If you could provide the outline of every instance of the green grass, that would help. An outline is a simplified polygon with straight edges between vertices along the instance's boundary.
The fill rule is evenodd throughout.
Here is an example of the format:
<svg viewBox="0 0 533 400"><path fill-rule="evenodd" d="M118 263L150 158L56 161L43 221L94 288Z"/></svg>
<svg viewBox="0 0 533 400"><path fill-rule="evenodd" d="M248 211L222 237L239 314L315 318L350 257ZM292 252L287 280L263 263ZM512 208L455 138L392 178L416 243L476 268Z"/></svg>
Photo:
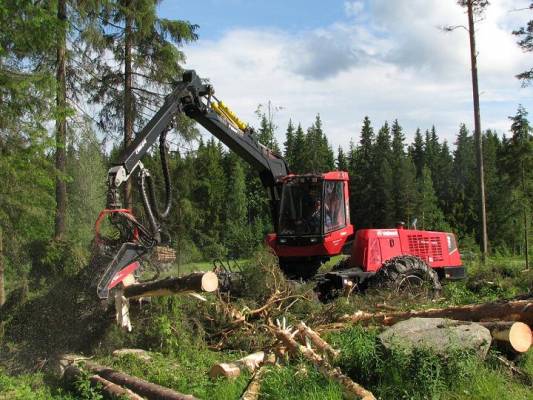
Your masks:
<svg viewBox="0 0 533 400"><path fill-rule="evenodd" d="M78 399L73 394L67 393L63 390L59 388L51 388L45 380L45 376L41 373L25 374L17 376L9 376L0 368L0 400L73 400Z"/></svg>

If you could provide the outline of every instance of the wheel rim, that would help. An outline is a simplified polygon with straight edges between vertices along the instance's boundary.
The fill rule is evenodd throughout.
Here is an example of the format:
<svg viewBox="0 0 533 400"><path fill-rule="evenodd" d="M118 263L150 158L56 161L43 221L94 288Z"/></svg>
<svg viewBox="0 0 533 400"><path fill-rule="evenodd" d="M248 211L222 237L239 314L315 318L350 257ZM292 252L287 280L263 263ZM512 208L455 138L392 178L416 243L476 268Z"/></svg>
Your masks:
<svg viewBox="0 0 533 400"><path fill-rule="evenodd" d="M424 279L417 275L410 274L402 277L398 281L396 285L396 292L399 294L413 295L415 296L423 294L426 292L424 289L426 287L425 283L426 283Z"/></svg>

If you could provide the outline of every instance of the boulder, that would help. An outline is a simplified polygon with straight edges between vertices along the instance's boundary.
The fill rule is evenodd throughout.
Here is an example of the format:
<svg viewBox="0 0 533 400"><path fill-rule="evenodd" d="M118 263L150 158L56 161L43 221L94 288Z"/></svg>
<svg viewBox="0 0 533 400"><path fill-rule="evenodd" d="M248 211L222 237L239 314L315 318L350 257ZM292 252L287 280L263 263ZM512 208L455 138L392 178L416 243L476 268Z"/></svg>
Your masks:
<svg viewBox="0 0 533 400"><path fill-rule="evenodd" d="M400 348L410 353L414 348L426 348L431 350L437 354L444 355L452 351L460 350L463 351L471 351L479 355L480 358L484 359L489 349L492 338L489 330L482 325L471 322L458 321L444 318L413 318L399 322L389 328L379 335L379 338L384 347L388 349L396 349Z"/></svg>

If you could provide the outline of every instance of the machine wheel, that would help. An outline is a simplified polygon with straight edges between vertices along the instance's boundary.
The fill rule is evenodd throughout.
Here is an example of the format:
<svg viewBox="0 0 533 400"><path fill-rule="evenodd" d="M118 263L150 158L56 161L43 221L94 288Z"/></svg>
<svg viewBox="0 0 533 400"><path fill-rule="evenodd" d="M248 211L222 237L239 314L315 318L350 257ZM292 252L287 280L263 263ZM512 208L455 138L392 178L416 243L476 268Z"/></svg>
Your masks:
<svg viewBox="0 0 533 400"><path fill-rule="evenodd" d="M289 279L298 279L307 280L315 276L322 263L321 264L321 260L306 260L290 261L280 258L279 263L281 269L285 275Z"/></svg>
<svg viewBox="0 0 533 400"><path fill-rule="evenodd" d="M410 295L423 294L433 295L439 292L442 288L436 271L431 268L421 259L414 256L405 255L395 257L385 262L377 273L369 279L368 286L376 288L389 288L400 294L406 294Z"/></svg>

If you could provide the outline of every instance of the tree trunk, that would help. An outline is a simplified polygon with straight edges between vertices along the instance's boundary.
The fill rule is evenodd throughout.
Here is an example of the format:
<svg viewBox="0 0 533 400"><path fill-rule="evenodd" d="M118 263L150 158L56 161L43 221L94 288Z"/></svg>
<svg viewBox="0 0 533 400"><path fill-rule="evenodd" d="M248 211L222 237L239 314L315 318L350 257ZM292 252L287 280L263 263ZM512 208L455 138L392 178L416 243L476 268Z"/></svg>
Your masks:
<svg viewBox="0 0 533 400"><path fill-rule="evenodd" d="M523 353L527 352L531 346L532 342L532 333L530 327L526 324L522 322L516 322L512 323L508 322L501 322L497 323L480 323L490 330L493 340L507 343L508 345L514 352Z"/></svg>
<svg viewBox="0 0 533 400"><path fill-rule="evenodd" d="M486 209L483 160L483 149L481 133L479 94L477 68L477 57L475 39L474 21L473 14L473 0L467 0L468 13L470 46L472 85L474 110L475 140L477 165L478 169L479 199L479 208L481 249L482 261L484 264L488 253L488 241L487 228Z"/></svg>
<svg viewBox="0 0 533 400"><path fill-rule="evenodd" d="M6 299L5 296L5 274L4 276L5 269L3 257L3 243L2 230L0 227L0 306L1 308L4 304Z"/></svg>
<svg viewBox="0 0 533 400"><path fill-rule="evenodd" d="M288 348L291 353L304 356L308 360L325 376L330 379L334 380L340 384L343 388L344 393L346 397L351 398L357 397L366 400L376 400L373 394L360 385L356 383L349 377L343 374L339 368L335 368L332 366L320 356L311 349L296 342L289 331L283 330L276 327L272 327L277 338Z"/></svg>
<svg viewBox="0 0 533 400"><path fill-rule="evenodd" d="M261 383L263 377L266 371L266 367L263 366L254 374L245 391L239 400L256 400L259 398Z"/></svg>
<svg viewBox="0 0 533 400"><path fill-rule="evenodd" d="M533 324L533 300L524 300L479 304L473 305L457 306L439 309L431 309L414 311L383 313L384 312L374 313L359 311L351 315L346 315L341 318L341 324L339 328L346 322L367 324L372 322L377 324L389 326L403 320L415 317L430 318L449 318L457 320L470 321L496 320L509 321L521 321L529 325Z"/></svg>
<svg viewBox="0 0 533 400"><path fill-rule="evenodd" d="M153 400L196 400L195 396L182 394L172 390L136 377L131 376L90 362L86 362L85 365L90 371L117 385L123 386L148 399Z"/></svg>
<svg viewBox="0 0 533 400"><path fill-rule="evenodd" d="M124 62L124 80L125 84L124 89L124 148L127 148L133 142L133 126L134 122L133 107L132 71L132 54L133 38L132 27L133 23L129 8L129 1L126 4L125 35ZM133 206L132 191L132 183L130 179L125 183L124 190L124 207L130 210Z"/></svg>
<svg viewBox="0 0 533 400"><path fill-rule="evenodd" d="M93 375L88 378L92 385L99 387L100 391L108 398L116 399L143 400L143 398L131 391L107 380L98 375ZM83 375L82 371L77 366L71 365L64 370L64 379L68 384L72 384L79 380Z"/></svg>
<svg viewBox="0 0 533 400"><path fill-rule="evenodd" d="M212 272L196 272L185 276L176 278L170 277L151 282L130 285L124 288L123 295L127 298L149 297L156 296L171 295L176 293L189 292L212 292L218 289L218 279L216 274Z"/></svg>
<svg viewBox="0 0 533 400"><path fill-rule="evenodd" d="M58 0L57 8L57 17L61 26L58 36L57 51L56 84L56 105L57 109L56 126L56 141L55 164L56 172L55 191L56 203L55 224L54 239L58 240L62 238L65 232L66 205L67 197L65 177L66 171L66 105L66 33L67 27L66 4L66 0Z"/></svg>

